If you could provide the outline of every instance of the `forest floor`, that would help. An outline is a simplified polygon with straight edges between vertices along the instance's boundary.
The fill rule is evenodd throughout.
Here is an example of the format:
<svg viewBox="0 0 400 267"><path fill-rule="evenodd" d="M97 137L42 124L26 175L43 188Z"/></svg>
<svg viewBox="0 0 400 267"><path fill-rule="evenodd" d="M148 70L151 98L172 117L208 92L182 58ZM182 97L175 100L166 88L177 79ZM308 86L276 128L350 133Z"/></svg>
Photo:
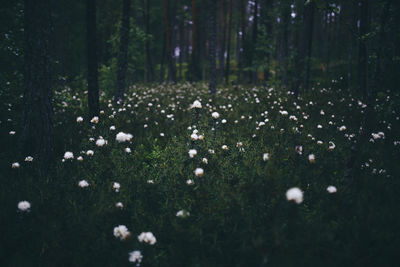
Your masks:
<svg viewBox="0 0 400 267"><path fill-rule="evenodd" d="M296 99L291 92L279 88L238 86L218 89L212 97L204 84L191 85L187 83L168 86L131 86L123 105L114 103L106 95L101 96L101 112L97 118L87 118L87 94L72 88L59 89L54 96L54 135L55 155L50 174L43 176L35 175L36 162L27 155L17 159L18 124L21 108L21 99L2 99L0 131L1 143L0 162L2 185L0 190L2 238L0 253L0 266L123 266L140 263L145 266L393 266L400 243L400 216L398 212L400 177L400 143L399 96L390 92L380 93L374 101L366 141L359 140L359 128L367 107L358 97L341 87L338 80L326 87L317 87ZM343 179L353 143L360 141L351 178Z"/></svg>

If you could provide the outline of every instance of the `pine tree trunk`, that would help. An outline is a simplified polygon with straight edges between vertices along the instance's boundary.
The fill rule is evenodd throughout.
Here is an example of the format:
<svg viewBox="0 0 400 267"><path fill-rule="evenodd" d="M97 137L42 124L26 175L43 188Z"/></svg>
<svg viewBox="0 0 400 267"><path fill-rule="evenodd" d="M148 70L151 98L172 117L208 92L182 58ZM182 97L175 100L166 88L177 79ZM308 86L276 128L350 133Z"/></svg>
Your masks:
<svg viewBox="0 0 400 267"><path fill-rule="evenodd" d="M150 49L150 43L149 39L150 38L146 38L145 46L146 54L146 67L147 65L146 72L146 78L147 82L152 82L154 78L154 70ZM144 0L146 1L145 12L145 21L146 33L147 37L150 35L150 0Z"/></svg>
<svg viewBox="0 0 400 267"><path fill-rule="evenodd" d="M359 41L359 46L358 65L359 87L361 93L366 97L368 93L368 73L367 50L367 46L366 41L362 38L369 32L368 10L369 0L363 0L360 2L361 6L360 26L359 33L360 36Z"/></svg>
<svg viewBox="0 0 400 267"><path fill-rule="evenodd" d="M309 89L310 71L311 64L312 46L313 37L314 21L314 14L315 6L314 2L310 2L306 8L306 28L307 26L306 35L307 44L306 49L307 53L306 64L306 68L304 84L304 88L305 90Z"/></svg>
<svg viewBox="0 0 400 267"><path fill-rule="evenodd" d="M122 17L122 21L120 33L120 39L119 50L117 76L117 88L115 96L115 100L123 102L126 84L127 61L128 53L129 36L130 20L130 6L131 0L123 0Z"/></svg>
<svg viewBox="0 0 400 267"><path fill-rule="evenodd" d="M88 98L89 114L91 117L99 115L99 97L98 74L98 64L97 53L96 30L96 0L86 0L86 15L87 37L87 56L88 72L87 76L88 88Z"/></svg>
<svg viewBox="0 0 400 267"><path fill-rule="evenodd" d="M220 9L221 25L220 29L222 34L221 35L220 41L219 58L219 82L223 82L224 73L224 69L225 49L226 29L226 11L225 13L226 5L225 0L221 0L220 3Z"/></svg>
<svg viewBox="0 0 400 267"><path fill-rule="evenodd" d="M209 15L209 89L210 93L214 94L216 91L216 37L216 2L213 0L209 0L209 11L208 9Z"/></svg>
<svg viewBox="0 0 400 267"><path fill-rule="evenodd" d="M230 68L231 44L232 18L232 0L230 0L229 3L229 14L228 27L227 46L227 58L226 62L225 79L225 83L228 84L229 82Z"/></svg>
<svg viewBox="0 0 400 267"><path fill-rule="evenodd" d="M24 53L24 91L23 104L22 125L21 134L19 142L19 151L23 151L23 156L32 155L39 164L41 170L45 172L48 168L52 155L53 148L52 143L52 118L53 112L51 103L52 91L52 87L50 57L50 34L51 30L50 13L50 0L36 0L38 1L24 0L24 32L25 36Z"/></svg>

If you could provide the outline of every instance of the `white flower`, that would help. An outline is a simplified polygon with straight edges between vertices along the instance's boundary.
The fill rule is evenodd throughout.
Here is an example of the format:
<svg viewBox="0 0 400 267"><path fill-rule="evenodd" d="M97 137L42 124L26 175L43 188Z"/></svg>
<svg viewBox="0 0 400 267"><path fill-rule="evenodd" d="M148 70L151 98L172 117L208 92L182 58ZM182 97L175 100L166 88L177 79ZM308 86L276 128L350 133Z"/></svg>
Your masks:
<svg viewBox="0 0 400 267"><path fill-rule="evenodd" d="M331 150L333 150L335 148L335 144L331 141L329 141L329 145L328 149Z"/></svg>
<svg viewBox="0 0 400 267"><path fill-rule="evenodd" d="M113 189L116 191L114 192L119 192L120 186L121 185L117 182L114 182L113 185Z"/></svg>
<svg viewBox="0 0 400 267"><path fill-rule="evenodd" d="M319 129L322 129L323 128L322 125L317 125L318 130Z"/></svg>
<svg viewBox="0 0 400 267"><path fill-rule="evenodd" d="M336 193L337 192L337 188L336 187L331 185L332 186L328 186L327 188L327 191L332 194L332 193Z"/></svg>
<svg viewBox="0 0 400 267"><path fill-rule="evenodd" d="M166 135L164 133L160 133L160 136L163 137Z"/></svg>
<svg viewBox="0 0 400 267"><path fill-rule="evenodd" d="M341 131L342 131L346 130L346 126L342 126L338 129Z"/></svg>
<svg viewBox="0 0 400 267"><path fill-rule="evenodd" d="M314 154L310 154L308 157L310 163L314 163L315 161L315 155Z"/></svg>
<svg viewBox="0 0 400 267"><path fill-rule="evenodd" d="M195 149L190 149L188 153L190 158L194 158L197 154L197 150Z"/></svg>
<svg viewBox="0 0 400 267"><path fill-rule="evenodd" d="M17 162L13 162L15 163L12 163L11 167L12 165L12 168L19 168L20 166L21 165Z"/></svg>
<svg viewBox="0 0 400 267"><path fill-rule="evenodd" d="M192 179L188 179L186 182L187 185L193 185L194 181Z"/></svg>
<svg viewBox="0 0 400 267"><path fill-rule="evenodd" d="M208 152L210 154L215 154L215 151L213 149L209 149Z"/></svg>
<svg viewBox="0 0 400 267"><path fill-rule="evenodd" d="M317 143L318 145L322 145L323 143L323 141L318 140Z"/></svg>
<svg viewBox="0 0 400 267"><path fill-rule="evenodd" d="M228 146L226 145L222 145L222 149L224 150L228 150Z"/></svg>
<svg viewBox="0 0 400 267"><path fill-rule="evenodd" d="M196 168L194 172L197 177L202 177L204 174L204 170L201 168Z"/></svg>
<svg viewBox="0 0 400 267"><path fill-rule="evenodd" d="M25 159L26 162L32 162L33 161L33 157L31 156L27 156Z"/></svg>
<svg viewBox="0 0 400 267"><path fill-rule="evenodd" d="M184 210L181 210L177 212L176 215L178 217L184 218L190 216L190 213L188 211Z"/></svg>
<svg viewBox="0 0 400 267"><path fill-rule="evenodd" d="M203 158L202 161L204 164L208 164L208 159L207 158Z"/></svg>
<svg viewBox="0 0 400 267"><path fill-rule="evenodd" d="M200 101L196 100L195 100L191 106L191 109L196 108L202 108L202 105Z"/></svg>
<svg viewBox="0 0 400 267"><path fill-rule="evenodd" d="M96 116L91 119L91 123L93 123L97 124L99 121L99 117Z"/></svg>
<svg viewBox="0 0 400 267"><path fill-rule="evenodd" d="M223 124L224 124L228 121L225 119L224 119L220 122Z"/></svg>
<svg viewBox="0 0 400 267"><path fill-rule="evenodd" d="M101 147L105 145L106 143L107 145L107 141L102 138L100 138L96 141L96 145L99 147Z"/></svg>
<svg viewBox="0 0 400 267"><path fill-rule="evenodd" d="M109 130L110 129L112 131L113 131L117 128L114 126L110 126Z"/></svg>
<svg viewBox="0 0 400 267"><path fill-rule="evenodd" d="M288 116L288 112L286 111L279 111L282 116Z"/></svg>
<svg viewBox="0 0 400 267"><path fill-rule="evenodd" d="M74 157L73 153L68 151L66 153L65 151L64 158L65 159L67 160L68 159L73 159Z"/></svg>
<svg viewBox="0 0 400 267"><path fill-rule="evenodd" d="M134 137L131 134L127 133L119 132L116 136L116 141L121 142L129 141Z"/></svg>
<svg viewBox="0 0 400 267"><path fill-rule="evenodd" d="M219 114L218 112L214 112L211 114L214 119L218 119L220 115Z"/></svg>
<svg viewBox="0 0 400 267"><path fill-rule="evenodd" d="M286 192L287 201L294 201L298 204L302 203L303 199L303 193L299 188L295 187L290 189Z"/></svg>
<svg viewBox="0 0 400 267"><path fill-rule="evenodd" d="M83 122L83 119L80 115L78 118L77 116L76 122L81 123L79 122Z"/></svg>
<svg viewBox="0 0 400 267"><path fill-rule="evenodd" d="M303 148L301 148L303 147L299 145L295 147L295 150L297 154L302 155Z"/></svg>
<svg viewBox="0 0 400 267"><path fill-rule="evenodd" d="M198 140L199 138L199 137L196 133L192 133L191 135L191 139L194 141Z"/></svg>
<svg viewBox="0 0 400 267"><path fill-rule="evenodd" d="M16 132L15 131L11 131L10 130L9 135L15 135Z"/></svg>
<svg viewBox="0 0 400 267"><path fill-rule="evenodd" d="M83 157L81 156L80 156L76 159L79 161L83 161Z"/></svg>
<svg viewBox="0 0 400 267"><path fill-rule="evenodd" d="M141 262L143 257L140 251L136 250L129 253L129 262L133 262L134 264L136 261L138 266Z"/></svg>
<svg viewBox="0 0 400 267"><path fill-rule="evenodd" d="M89 186L89 183L85 180L81 180L82 181L79 181L78 185L80 186L78 187L84 188Z"/></svg>
<svg viewBox="0 0 400 267"><path fill-rule="evenodd" d="M113 231L113 233L115 237L121 239L119 240L123 240L129 237L130 235L130 233L125 225L120 225L116 227L115 227Z"/></svg>
<svg viewBox="0 0 400 267"><path fill-rule="evenodd" d="M263 156L263 161L265 161L269 160L269 153L264 153Z"/></svg>
<svg viewBox="0 0 400 267"><path fill-rule="evenodd" d="M131 150L128 146L126 149L125 147L125 152L129 154L130 152L131 154Z"/></svg>
<svg viewBox="0 0 400 267"><path fill-rule="evenodd" d="M146 183L150 184L154 184L154 180L150 179L146 181L148 182Z"/></svg>
<svg viewBox="0 0 400 267"><path fill-rule="evenodd" d="M117 202L115 205L116 207L122 209L123 207L123 203L121 202Z"/></svg>
<svg viewBox="0 0 400 267"><path fill-rule="evenodd" d="M95 155L94 154L94 151L92 150L88 150L86 153L86 155L91 156Z"/></svg>
<svg viewBox="0 0 400 267"><path fill-rule="evenodd" d="M31 204L27 201L20 201L18 204L18 209L22 211L29 211L29 210L31 206Z"/></svg>
<svg viewBox="0 0 400 267"><path fill-rule="evenodd" d="M138 237L139 242L143 242L147 243L151 245L154 245L156 243L156 239L154 235L152 234L154 233L148 232L142 232Z"/></svg>

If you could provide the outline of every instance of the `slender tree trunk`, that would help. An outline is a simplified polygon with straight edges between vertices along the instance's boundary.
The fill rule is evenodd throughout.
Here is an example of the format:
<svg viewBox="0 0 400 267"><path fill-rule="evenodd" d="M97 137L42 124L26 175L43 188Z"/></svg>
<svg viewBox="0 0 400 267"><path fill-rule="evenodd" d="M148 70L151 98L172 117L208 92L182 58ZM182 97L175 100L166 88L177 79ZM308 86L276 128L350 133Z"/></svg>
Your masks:
<svg viewBox="0 0 400 267"><path fill-rule="evenodd" d="M282 30L281 51L281 63L283 67L282 73L282 77L283 83L286 87L288 83L288 77L289 55L289 33L290 13L291 13L290 6L290 2L286 2L284 7L282 11Z"/></svg>
<svg viewBox="0 0 400 267"><path fill-rule="evenodd" d="M238 82L240 83L242 79L242 74L245 63L244 65L245 58L244 60L245 48L245 40L246 42L245 35L245 16L247 0L245 5L245 0L240 0L240 6L241 22L240 26L241 36L239 47L239 55L238 74Z"/></svg>
<svg viewBox="0 0 400 267"><path fill-rule="evenodd" d="M361 10L359 36L360 34L359 43L358 68L359 84L359 88L365 98L368 93L368 76L367 45L366 41L363 37L367 34L369 30L369 25L368 10L369 0L363 0L359 3L361 3Z"/></svg>
<svg viewBox="0 0 400 267"><path fill-rule="evenodd" d="M307 20L306 24L307 30L306 32L307 48L306 71L305 76L304 87L306 90L309 89L310 71L311 62L312 48L313 35L314 23L314 14L315 6L314 2L310 2L306 8L306 12L307 12L306 16Z"/></svg>
<svg viewBox="0 0 400 267"><path fill-rule="evenodd" d="M147 82L152 82L154 78L154 69L152 61L152 58L150 50L150 42L149 38L150 32L150 0L144 0L146 1L145 6L145 18L146 38L145 44L146 56L146 64L147 68L146 73L147 74L146 78Z"/></svg>
<svg viewBox="0 0 400 267"><path fill-rule="evenodd" d="M38 1L24 0L24 33L25 37L24 50L24 92L23 103L22 126L21 134L19 142L19 151L23 151L23 156L29 155L33 156L40 166L40 170L46 172L52 157L53 148L52 143L52 118L53 112L51 102L52 93L50 57L50 47L49 43L51 30L50 13L50 0L36 0Z"/></svg>
<svg viewBox="0 0 400 267"><path fill-rule="evenodd" d="M229 0L229 12L228 27L227 46L227 58L226 62L225 79L225 83L228 84L229 82L230 68L231 44L231 40L232 22L232 0Z"/></svg>
<svg viewBox="0 0 400 267"><path fill-rule="evenodd" d="M86 38L87 46L87 53L88 73L87 77L88 83L88 96L89 114L91 117L99 115L99 96L98 73L97 45L96 38L96 0L86 0L86 16L87 34Z"/></svg>
<svg viewBox="0 0 400 267"><path fill-rule="evenodd" d="M165 74L165 69L166 47L166 34L164 34L163 42L162 47L160 70L160 84L164 82Z"/></svg>
<svg viewBox="0 0 400 267"><path fill-rule="evenodd" d="M128 51L130 20L130 6L131 0L123 0L122 23L120 33L119 55L118 58L117 82L117 88L115 96L115 100L123 102L126 84L127 60L128 55Z"/></svg>
<svg viewBox="0 0 400 267"><path fill-rule="evenodd" d="M222 84L223 81L224 75L224 63L225 57L226 29L226 11L225 13L226 5L225 0L220 0L220 11L221 25L220 29L221 33L219 54L219 80Z"/></svg>
<svg viewBox="0 0 400 267"><path fill-rule="evenodd" d="M249 67L250 65L251 69L249 72L249 80L253 82L253 83L256 82L257 76L257 70L254 64L253 59L254 61L254 56L256 53L257 40L258 30L258 0L255 0L253 19L253 26L252 41L252 45L251 50L249 56Z"/></svg>
<svg viewBox="0 0 400 267"><path fill-rule="evenodd" d="M169 2L168 0L164 0L164 8L165 28L166 37L167 49L167 54L168 74L168 81L171 82L176 82L176 75L175 64L174 59L172 55L171 32L170 24L171 20L170 17Z"/></svg>
<svg viewBox="0 0 400 267"><path fill-rule="evenodd" d="M216 91L216 47L215 49L216 41L216 2L213 0L209 0L209 11L208 9L209 15L209 66L209 89L210 93L214 94Z"/></svg>

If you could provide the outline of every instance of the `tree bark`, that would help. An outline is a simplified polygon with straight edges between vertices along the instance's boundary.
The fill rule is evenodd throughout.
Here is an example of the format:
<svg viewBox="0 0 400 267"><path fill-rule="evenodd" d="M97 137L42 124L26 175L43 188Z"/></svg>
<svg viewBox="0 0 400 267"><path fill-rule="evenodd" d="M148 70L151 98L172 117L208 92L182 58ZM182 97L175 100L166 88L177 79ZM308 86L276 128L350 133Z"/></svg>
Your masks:
<svg viewBox="0 0 400 267"><path fill-rule="evenodd" d="M230 67L231 43L232 17L232 0L230 0L229 3L229 12L228 27L227 46L227 58L226 62L225 79L225 83L228 84L229 82Z"/></svg>
<svg viewBox="0 0 400 267"><path fill-rule="evenodd" d="M147 82L152 82L154 78L154 70L150 49L150 42L149 38L150 32L150 0L144 0L146 1L145 6L145 18L146 38L145 46L146 54L146 67L147 65L146 72L146 78Z"/></svg>
<svg viewBox="0 0 400 267"><path fill-rule="evenodd" d="M224 62L225 58L226 32L226 13L225 8L226 10L226 5L225 0L220 0L220 22L221 20L220 34L221 38L220 38L219 59L219 82L223 83L224 73Z"/></svg>
<svg viewBox="0 0 400 267"><path fill-rule="evenodd" d="M88 88L88 98L89 114L91 117L99 115L99 96L98 73L97 45L96 38L96 0L86 0L86 19L87 33L86 37L87 51L87 56L88 72L87 76Z"/></svg>
<svg viewBox="0 0 400 267"><path fill-rule="evenodd" d="M210 93L214 94L216 91L216 51L215 47L216 39L216 5L214 0L209 0L209 54L209 89Z"/></svg>
<svg viewBox="0 0 400 267"><path fill-rule="evenodd" d="M49 166L49 162L52 158L53 147L52 144L52 118L53 112L51 103L52 91L52 87L50 57L50 43L49 45L51 31L50 12L50 0L36 0L38 1L24 0L24 35L25 40L24 47L24 88L23 107L21 136L19 142L20 151L24 151L22 156L32 155L39 164L40 170L45 172Z"/></svg>
<svg viewBox="0 0 400 267"><path fill-rule="evenodd" d="M368 33L369 29L368 6L369 5L368 0L363 0L359 3L361 3L361 10L359 34L360 35L359 40L359 46L358 65L359 87L361 93L366 97L368 93L368 76L367 45L366 41L364 38L367 33Z"/></svg>
<svg viewBox="0 0 400 267"><path fill-rule="evenodd" d="M120 39L119 50L117 76L117 85L115 97L117 101L123 102L126 84L127 61L128 57L129 32L130 30L130 8L131 0L123 0L122 14L122 21L120 33Z"/></svg>

